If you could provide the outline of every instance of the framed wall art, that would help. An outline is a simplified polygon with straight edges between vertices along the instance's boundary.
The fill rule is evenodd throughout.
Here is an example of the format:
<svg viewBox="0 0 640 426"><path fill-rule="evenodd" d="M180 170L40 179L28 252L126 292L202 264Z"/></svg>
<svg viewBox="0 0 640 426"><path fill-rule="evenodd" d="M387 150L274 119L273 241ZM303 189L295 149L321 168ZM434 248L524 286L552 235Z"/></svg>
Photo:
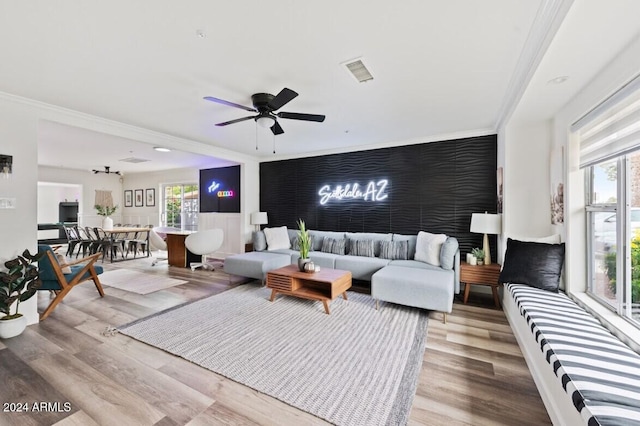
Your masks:
<svg viewBox="0 0 640 426"><path fill-rule="evenodd" d="M144 206L143 201L143 190L141 189L136 189L135 192L135 207L142 207Z"/></svg>
<svg viewBox="0 0 640 426"><path fill-rule="evenodd" d="M124 206L127 207L132 207L133 205L133 191L131 190L125 190L124 193Z"/></svg>
<svg viewBox="0 0 640 426"><path fill-rule="evenodd" d="M150 189L146 189L146 206L149 207L154 207L155 205L155 189L153 188L148 188Z"/></svg>

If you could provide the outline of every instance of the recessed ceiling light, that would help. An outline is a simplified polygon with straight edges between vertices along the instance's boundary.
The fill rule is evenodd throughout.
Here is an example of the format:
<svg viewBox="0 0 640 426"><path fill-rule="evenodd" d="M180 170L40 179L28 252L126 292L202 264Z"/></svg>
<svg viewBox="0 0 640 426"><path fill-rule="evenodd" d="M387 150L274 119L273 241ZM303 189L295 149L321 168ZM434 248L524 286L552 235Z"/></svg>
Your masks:
<svg viewBox="0 0 640 426"><path fill-rule="evenodd" d="M161 147L154 147L153 149L159 152L170 152L171 150L169 148Z"/></svg>
<svg viewBox="0 0 640 426"><path fill-rule="evenodd" d="M569 78L569 76L559 76L557 77L552 79L547 82L549 84L560 84L566 82Z"/></svg>

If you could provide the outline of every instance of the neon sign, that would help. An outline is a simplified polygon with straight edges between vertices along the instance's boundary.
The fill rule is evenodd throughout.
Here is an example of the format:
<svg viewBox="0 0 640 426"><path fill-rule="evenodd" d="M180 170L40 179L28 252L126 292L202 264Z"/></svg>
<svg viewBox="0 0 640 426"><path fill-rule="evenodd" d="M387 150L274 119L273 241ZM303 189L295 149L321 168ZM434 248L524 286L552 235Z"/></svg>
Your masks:
<svg viewBox="0 0 640 426"><path fill-rule="evenodd" d="M216 194L218 198L234 197L234 191L232 190L218 190ZM215 181L212 181L211 185L207 188L208 193L214 193L220 186L220 184Z"/></svg>
<svg viewBox="0 0 640 426"><path fill-rule="evenodd" d="M342 185L338 185L332 189L330 185L325 185L321 187L318 193L320 197L320 204L324 205L331 200L341 200L345 199L356 200L360 199L364 201L372 201L376 202L385 200L388 196L386 189L388 185L388 180L382 179L377 182L371 181L362 187L357 183Z"/></svg>

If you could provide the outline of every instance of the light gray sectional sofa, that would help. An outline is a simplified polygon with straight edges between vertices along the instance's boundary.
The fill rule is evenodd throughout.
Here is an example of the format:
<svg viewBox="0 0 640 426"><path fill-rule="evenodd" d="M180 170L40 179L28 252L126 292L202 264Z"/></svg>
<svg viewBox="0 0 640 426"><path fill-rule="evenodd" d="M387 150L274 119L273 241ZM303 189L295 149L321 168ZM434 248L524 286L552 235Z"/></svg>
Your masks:
<svg viewBox="0 0 640 426"><path fill-rule="evenodd" d="M440 250L439 257L439 266L415 259L417 235L406 235L387 233L355 233L309 230L313 245L309 257L314 263L322 268L331 268L351 271L353 279L371 282L371 294L374 299L410 306L447 313L451 312L454 295L460 292L460 257L457 240L453 237L447 237ZM253 236L254 251L230 256L225 259L224 270L230 274L264 280L270 270L297 263L299 252L296 246L297 230L286 229L290 240L290 248L269 249L264 231L255 232ZM333 247L329 247L331 242L339 242L337 253L330 252ZM339 254L341 247L345 247L344 254Z"/></svg>

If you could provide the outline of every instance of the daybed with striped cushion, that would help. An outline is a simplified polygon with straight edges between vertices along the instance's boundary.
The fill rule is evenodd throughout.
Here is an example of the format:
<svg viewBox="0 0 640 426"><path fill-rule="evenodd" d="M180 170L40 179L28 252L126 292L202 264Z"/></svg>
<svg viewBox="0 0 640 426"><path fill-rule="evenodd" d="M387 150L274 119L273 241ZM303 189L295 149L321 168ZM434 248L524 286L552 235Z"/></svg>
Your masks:
<svg viewBox="0 0 640 426"><path fill-rule="evenodd" d="M505 284L504 305L505 312L522 350L552 421L560 425L640 425L640 356L612 334L597 320L563 293L555 293L519 284Z"/></svg>

